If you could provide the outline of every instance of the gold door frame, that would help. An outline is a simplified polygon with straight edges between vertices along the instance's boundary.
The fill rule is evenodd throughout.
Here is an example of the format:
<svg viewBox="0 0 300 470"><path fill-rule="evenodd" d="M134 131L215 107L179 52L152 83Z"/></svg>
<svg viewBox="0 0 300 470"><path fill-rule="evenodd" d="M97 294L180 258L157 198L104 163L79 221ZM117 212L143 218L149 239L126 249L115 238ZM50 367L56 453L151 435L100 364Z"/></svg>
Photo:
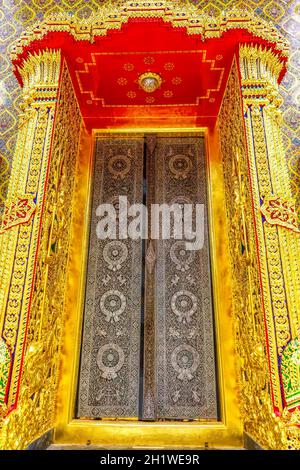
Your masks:
<svg viewBox="0 0 300 470"><path fill-rule="evenodd" d="M235 367L234 342L231 315L232 307L230 294L231 290L230 261L224 224L226 219L221 156L219 152L217 131L212 132L205 128L155 129L151 128L143 129L129 128L130 129L95 130L90 138L86 135L82 137L81 148L78 157L78 168L74 206L75 212L73 219L73 236L70 249L71 256L69 262L64 345L62 352L62 367L57 398L57 413L54 442L61 443L85 444L90 443L105 446L134 448L141 447L172 447L176 448L191 447L242 447L242 425L239 413ZM206 146L209 225L215 328L219 407L221 419L217 422L202 421L192 422L143 422L135 420L104 420L100 421L75 419L75 410L79 368L85 284L91 204L91 190L93 170L93 145L97 134L125 134L128 133L200 134L205 137ZM85 218L82 224L82 214Z"/></svg>

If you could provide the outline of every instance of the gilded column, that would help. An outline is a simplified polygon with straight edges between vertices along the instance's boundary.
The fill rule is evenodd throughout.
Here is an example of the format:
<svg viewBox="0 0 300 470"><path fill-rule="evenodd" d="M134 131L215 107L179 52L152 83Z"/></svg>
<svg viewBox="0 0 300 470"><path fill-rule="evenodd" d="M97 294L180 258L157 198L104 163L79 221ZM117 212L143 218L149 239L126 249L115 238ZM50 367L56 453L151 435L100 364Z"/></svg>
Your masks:
<svg viewBox="0 0 300 470"><path fill-rule="evenodd" d="M264 311L267 346L269 361L271 392L275 414L281 415L283 408L290 410L300 405L300 352L296 353L299 335L300 283L299 257L300 253L300 233L289 177L281 133L281 116L279 108L281 101L278 90L278 78L283 66L275 53L261 46L242 45L239 53L244 117L249 159L249 174L252 191L254 220L259 266L262 303Z"/></svg>
<svg viewBox="0 0 300 470"><path fill-rule="evenodd" d="M19 119L19 127L6 205L0 229L0 386L0 415L4 416L16 407L26 339L26 335L31 303L37 255L41 230L41 216L43 212L45 191L49 168L60 77L61 59L59 51L48 50L33 55L29 55L19 70L23 83L23 94L22 113Z"/></svg>

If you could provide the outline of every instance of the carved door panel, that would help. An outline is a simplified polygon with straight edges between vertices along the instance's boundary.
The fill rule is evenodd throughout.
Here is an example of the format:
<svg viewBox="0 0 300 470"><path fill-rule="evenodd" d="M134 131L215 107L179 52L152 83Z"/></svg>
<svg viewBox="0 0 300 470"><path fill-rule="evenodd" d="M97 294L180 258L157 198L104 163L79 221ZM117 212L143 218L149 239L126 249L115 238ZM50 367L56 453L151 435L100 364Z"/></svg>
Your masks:
<svg viewBox="0 0 300 470"><path fill-rule="evenodd" d="M161 204L204 204L204 246L196 251L186 250L185 240L159 240L156 244L156 287L155 291L156 353L155 365L156 375L156 418L181 419L217 418L217 405L214 342L213 309L207 214L206 176L205 163L204 139L197 137L162 137L157 139L155 158L156 203ZM193 211L193 228L195 231L195 211Z"/></svg>
<svg viewBox="0 0 300 470"><path fill-rule="evenodd" d="M109 139L96 139L91 222L87 273L84 320L78 402L78 417L137 417L139 408L140 352L142 245L140 240L121 239L111 240L99 240L96 233L99 217L96 213L97 207L104 203L113 203L117 210L119 195L127 196L129 204L142 203L143 193L143 158L144 142L143 138L122 138L117 137Z"/></svg>
<svg viewBox="0 0 300 470"><path fill-rule="evenodd" d="M78 417L133 417L150 420L161 419L217 419L217 401L214 348L213 307L211 288L207 206L204 140L199 137L164 137L149 135L144 137L97 139L95 150L95 165L90 240L87 273L84 322L78 402ZM203 204L205 208L204 227L204 247L197 251L186 250L185 240L166 239L162 240L151 239L151 206L155 204ZM129 204L144 203L148 209L148 240L119 239L115 240L99 240L96 235L99 218L95 212L100 203L118 202L119 196L127 196Z"/></svg>

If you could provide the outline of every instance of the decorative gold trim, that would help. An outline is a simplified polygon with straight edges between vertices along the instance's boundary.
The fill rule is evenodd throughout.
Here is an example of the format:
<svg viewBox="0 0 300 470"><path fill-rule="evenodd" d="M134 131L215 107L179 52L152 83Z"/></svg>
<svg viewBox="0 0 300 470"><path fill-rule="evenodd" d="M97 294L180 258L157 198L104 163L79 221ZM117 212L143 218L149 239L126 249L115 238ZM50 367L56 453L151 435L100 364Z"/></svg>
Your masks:
<svg viewBox="0 0 300 470"><path fill-rule="evenodd" d="M278 31L275 27L261 18L256 17L251 11L234 8L222 13L219 17L214 17L204 13L197 7L183 1L150 0L146 2L140 1L134 2L130 1L120 2L116 4L113 0L109 0L103 5L90 18L81 20L72 18L64 13L54 14L42 22L38 22L36 26L23 33L11 50L12 59L16 60L22 53L25 47L30 45L33 41L41 39L49 32L63 31L68 33L77 40L86 40L92 42L99 36L105 36L110 29L119 29L131 18L160 18L176 27L185 27L188 34L199 34L203 40L211 38L219 38L227 31L234 29L243 29L264 40L274 45L280 57L286 61L289 48L287 41Z"/></svg>
<svg viewBox="0 0 300 470"><path fill-rule="evenodd" d="M0 422L0 447L7 449L22 449L53 426L59 367L61 356L61 339L64 326L64 309L66 273L68 266L69 245L73 208L72 202L77 158L77 148L82 120L67 68L65 63L60 76L60 55L48 51L28 60L36 66L39 58L40 76L48 77L45 57L49 56L51 67L55 64L56 84L56 98L44 99L45 85L41 93L37 92L36 84L42 82L32 80L32 87L25 96L25 118L19 132L10 187L11 194L24 192L35 195L37 201L35 213L28 223L12 227L0 236L5 248L0 257L2 281L0 292L0 319L3 324L2 334L7 346L12 354L10 366L10 380L4 407L4 420Z"/></svg>
<svg viewBox="0 0 300 470"><path fill-rule="evenodd" d="M26 90L23 94L22 108L24 112L20 119L20 124L7 200L11 202L16 200L16 195L27 194L31 201L35 200L35 211L30 216L25 224L15 224L8 230L4 230L0 237L1 248L0 265L0 329L2 336L12 353L12 361L10 373L10 385L7 398L7 410L15 406L19 391L20 380L25 349L25 341L30 307L32 296L32 286L41 229L41 221L51 146L59 83L60 57L60 52L50 51L44 51L33 57L31 55L23 65L21 72L28 73L33 75L31 81L26 82ZM49 64L55 65L57 72L55 78L57 82L52 82L50 91L48 88L47 73ZM41 96L35 88L37 76L41 77L38 84L42 85L42 79L46 81L43 89L50 93L40 101Z"/></svg>
<svg viewBox="0 0 300 470"><path fill-rule="evenodd" d="M35 211L36 207L33 194L25 194L21 196L18 196L7 202L5 206L4 211L2 218L2 224L0 228L0 234L13 227L22 224L29 222Z"/></svg>
<svg viewBox="0 0 300 470"><path fill-rule="evenodd" d="M273 415L268 410L269 420L264 425L269 427L269 433L263 434L250 423L254 434L258 434L272 448L299 448L299 428L290 427L287 423L292 422L297 412L286 406L281 383L281 374L280 365L283 352L288 344L295 339L299 333L300 273L299 265L300 239L297 221L292 202L292 195L281 130L281 115L278 107L280 103L277 80L280 69L277 59L265 48L253 44L240 47L240 67L244 118L248 150L248 160L253 206L253 219L257 248L258 271L260 282L261 298L266 334L266 342L264 346L268 356L270 397L272 398L273 409L277 416L277 425L272 424ZM270 207L274 202L279 210ZM284 195L279 198L271 195ZM267 217L263 220L262 213Z"/></svg>

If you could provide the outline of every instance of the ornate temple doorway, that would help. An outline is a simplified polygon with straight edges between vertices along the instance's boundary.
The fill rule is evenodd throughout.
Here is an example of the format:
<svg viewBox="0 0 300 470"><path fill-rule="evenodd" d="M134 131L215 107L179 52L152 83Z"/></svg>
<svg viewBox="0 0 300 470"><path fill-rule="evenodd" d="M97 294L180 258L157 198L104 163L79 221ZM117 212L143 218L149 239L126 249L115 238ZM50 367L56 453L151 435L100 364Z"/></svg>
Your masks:
<svg viewBox="0 0 300 470"><path fill-rule="evenodd" d="M285 72L288 47L278 31L248 13L232 10L215 20L194 8L178 7L178 2L143 2L127 2L113 10L107 5L87 22L76 18L46 19L21 37L11 52L16 75L23 89L22 112L1 241L1 276L2 346L6 356L5 383L0 392L8 417L6 425L18 433L16 443L22 433L25 445L54 427L56 443L91 443L111 447L241 447L244 429L271 439L283 406L295 406L288 379L289 356L296 344L298 275L298 229L291 194L278 117L278 86ZM177 240L130 239L100 240L96 235L99 204L110 203L118 210L118 196L127 196L129 204L202 203L206 206L203 249L188 253ZM289 223L272 210L273 203L288 209ZM155 77L157 87L149 92L149 78Z"/></svg>
<svg viewBox="0 0 300 470"><path fill-rule="evenodd" d="M214 342L213 309L207 213L207 184L204 136L192 134L141 134L106 136L96 135L94 149L94 168L91 216L84 310L84 321L77 409L77 417L94 418L133 418L147 420L171 419L176 420L217 420L217 393ZM201 204L204 209L203 245L195 250L186 249L187 238L173 238L175 225L180 223L174 214L169 218L171 238L163 232L158 240L153 234L154 204L161 207L160 217L171 208L181 209L181 218L186 204L192 209ZM144 236L137 238L123 233L128 229L120 205L120 195L125 204L143 204L147 212L141 224ZM111 204L115 208L119 227L118 233L106 239L99 239L99 209L102 204ZM195 227L196 214L192 213L192 222Z"/></svg>

